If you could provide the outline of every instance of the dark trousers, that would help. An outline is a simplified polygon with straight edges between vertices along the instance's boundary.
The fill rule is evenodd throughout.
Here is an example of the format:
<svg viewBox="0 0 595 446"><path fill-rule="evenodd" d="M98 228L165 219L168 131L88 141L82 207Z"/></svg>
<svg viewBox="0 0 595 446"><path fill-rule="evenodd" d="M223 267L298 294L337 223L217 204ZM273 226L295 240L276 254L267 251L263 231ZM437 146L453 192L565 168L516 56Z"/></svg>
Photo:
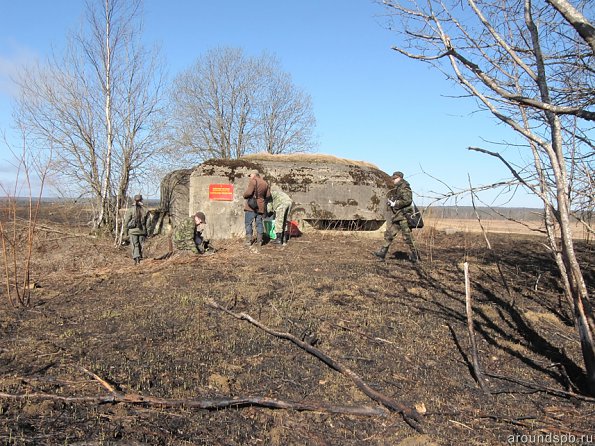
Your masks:
<svg viewBox="0 0 595 446"><path fill-rule="evenodd" d="M145 240L145 235L140 235L130 234L130 240L132 252L132 258L135 259L139 258L142 259L142 246Z"/></svg>

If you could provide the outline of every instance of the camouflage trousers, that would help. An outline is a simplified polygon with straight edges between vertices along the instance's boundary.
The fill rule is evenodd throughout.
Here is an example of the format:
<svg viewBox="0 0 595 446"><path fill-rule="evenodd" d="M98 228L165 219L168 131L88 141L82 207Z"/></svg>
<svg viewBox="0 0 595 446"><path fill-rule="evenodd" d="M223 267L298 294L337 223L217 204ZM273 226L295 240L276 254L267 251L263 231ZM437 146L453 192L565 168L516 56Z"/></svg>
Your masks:
<svg viewBox="0 0 595 446"><path fill-rule="evenodd" d="M190 251L196 254L199 254L199 250L194 240L174 240L174 245L177 250L184 251Z"/></svg>
<svg viewBox="0 0 595 446"><path fill-rule="evenodd" d="M406 219L400 219L399 220L387 222L387 226L386 230L384 234L384 242L383 247L387 248L390 246L398 232L402 232L402 235L405 242L410 248L411 252L415 252L416 250L414 242L411 231Z"/></svg>
<svg viewBox="0 0 595 446"><path fill-rule="evenodd" d="M275 210L275 233L284 233L286 229L287 223L291 209L291 203L281 203Z"/></svg>

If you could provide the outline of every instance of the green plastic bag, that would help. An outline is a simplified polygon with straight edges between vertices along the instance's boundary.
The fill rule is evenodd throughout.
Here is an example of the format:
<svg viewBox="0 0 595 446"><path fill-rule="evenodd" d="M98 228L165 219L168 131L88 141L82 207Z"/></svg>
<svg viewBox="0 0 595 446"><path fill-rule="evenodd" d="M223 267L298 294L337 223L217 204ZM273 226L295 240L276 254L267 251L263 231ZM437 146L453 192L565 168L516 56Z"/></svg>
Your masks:
<svg viewBox="0 0 595 446"><path fill-rule="evenodd" d="M264 225L264 230L265 234L269 237L270 240L276 240L275 224L274 220L265 220L263 221Z"/></svg>

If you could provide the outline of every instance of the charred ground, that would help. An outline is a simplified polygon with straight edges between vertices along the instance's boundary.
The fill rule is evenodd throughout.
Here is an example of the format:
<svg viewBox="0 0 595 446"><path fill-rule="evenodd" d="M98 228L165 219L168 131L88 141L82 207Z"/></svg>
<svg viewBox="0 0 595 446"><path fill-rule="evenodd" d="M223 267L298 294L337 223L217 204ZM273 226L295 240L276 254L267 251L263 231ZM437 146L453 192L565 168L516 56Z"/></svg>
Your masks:
<svg viewBox="0 0 595 446"><path fill-rule="evenodd" d="M281 249L266 245L257 256L246 251L239 240L219 244L220 251L209 257L175 255L163 260L154 260L168 251L165 237L148 239L146 254L150 258L135 268L126 248L114 248L110 240L92 237L84 225L62 225L60 212L46 213L34 248L32 309L12 309L2 289L0 353L0 441L5 444L346 445L457 444L504 445L513 435L549 433L594 436L595 401L566 395L583 391L581 349L553 265L538 237L489 235L494 249L489 251L481 234L460 233L447 235L427 227L416 235L424 263L416 268L407 261L402 242L394 244L395 255L384 264L375 262L371 254L380 240L352 235L307 234ZM408 406L426 407L423 423L425 437L408 426L399 414L360 416L266 408L250 405L214 410L167 406L147 402L109 403L110 392L185 402L243 397L264 397L323 405L380 407L357 388L353 381L297 346L206 304L210 298L237 314L244 312L268 327L307 340L358 375L374 389ZM471 372L462 262L469 262L480 361L487 378L488 395L479 389ZM581 241L579 255L589 286L593 288L593 246Z"/></svg>

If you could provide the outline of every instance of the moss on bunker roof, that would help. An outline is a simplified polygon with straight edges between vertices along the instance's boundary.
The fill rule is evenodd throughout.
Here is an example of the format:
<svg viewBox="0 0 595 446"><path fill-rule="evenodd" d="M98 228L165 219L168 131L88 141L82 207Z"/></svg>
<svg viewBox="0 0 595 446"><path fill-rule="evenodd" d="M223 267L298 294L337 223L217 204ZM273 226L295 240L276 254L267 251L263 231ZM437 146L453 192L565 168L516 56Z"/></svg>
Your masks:
<svg viewBox="0 0 595 446"><path fill-rule="evenodd" d="M225 167L233 169L241 168L245 168L250 170L254 169L258 169L262 166L252 161L242 158L238 159L211 159L204 162L201 166L210 166Z"/></svg>

